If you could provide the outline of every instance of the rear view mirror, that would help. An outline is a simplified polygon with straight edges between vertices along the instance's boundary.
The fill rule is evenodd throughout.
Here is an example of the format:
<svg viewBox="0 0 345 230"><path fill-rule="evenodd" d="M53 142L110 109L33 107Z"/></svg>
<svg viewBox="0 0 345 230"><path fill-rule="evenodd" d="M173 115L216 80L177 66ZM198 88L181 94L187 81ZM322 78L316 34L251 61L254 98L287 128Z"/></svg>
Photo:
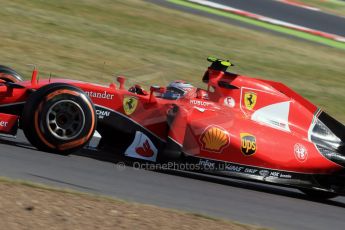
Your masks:
<svg viewBox="0 0 345 230"><path fill-rule="evenodd" d="M166 91L166 87L156 86L151 86L150 88L150 92L165 93Z"/></svg>
<svg viewBox="0 0 345 230"><path fill-rule="evenodd" d="M0 79L0 96L3 97L7 97L12 96L13 90L14 89L24 89L25 87L19 84L5 81L5 80Z"/></svg>
<svg viewBox="0 0 345 230"><path fill-rule="evenodd" d="M117 79L118 82L120 86L119 85L119 89L124 90L125 88L125 86L126 78L122 76L118 76Z"/></svg>
<svg viewBox="0 0 345 230"><path fill-rule="evenodd" d="M5 85L6 81L0 79L0 97L2 97L7 96L8 88L6 84Z"/></svg>
<svg viewBox="0 0 345 230"><path fill-rule="evenodd" d="M166 87L163 87L155 85L156 86L151 86L150 89L150 94L149 103L155 103L156 101L154 94L153 94L154 92L162 94L166 92Z"/></svg>

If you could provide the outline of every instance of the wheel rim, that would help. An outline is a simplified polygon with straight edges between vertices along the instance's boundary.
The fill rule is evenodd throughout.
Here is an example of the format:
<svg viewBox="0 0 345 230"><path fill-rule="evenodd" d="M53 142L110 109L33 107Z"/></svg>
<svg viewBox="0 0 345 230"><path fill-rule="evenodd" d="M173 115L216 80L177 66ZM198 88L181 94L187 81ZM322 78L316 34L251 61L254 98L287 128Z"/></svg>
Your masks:
<svg viewBox="0 0 345 230"><path fill-rule="evenodd" d="M48 129L53 136L61 140L67 141L76 138L82 131L85 124L85 115L83 110L80 105L73 101L69 100L62 100L53 104L49 109L46 116L46 121Z"/></svg>

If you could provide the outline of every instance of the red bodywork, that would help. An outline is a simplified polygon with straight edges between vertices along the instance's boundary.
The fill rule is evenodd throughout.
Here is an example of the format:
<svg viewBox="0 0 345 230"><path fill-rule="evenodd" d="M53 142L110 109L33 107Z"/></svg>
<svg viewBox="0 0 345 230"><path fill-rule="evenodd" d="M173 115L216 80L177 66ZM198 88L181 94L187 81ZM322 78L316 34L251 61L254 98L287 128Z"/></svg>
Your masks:
<svg viewBox="0 0 345 230"><path fill-rule="evenodd" d="M157 159L152 157L156 147L159 155L166 142L172 142L178 146L185 156L203 159L205 164L208 160L236 164L228 170L235 172L242 172L247 166L265 169L304 174L324 174L328 175L342 171L344 167L340 164L332 161L322 154L311 139L311 130L321 112L317 107L284 85L276 82L250 78L210 68L205 73L204 80L207 84L208 99L197 98L197 94L191 94L177 100L168 100L155 95L154 89L149 93L138 94L130 92L124 88L124 78L119 78L120 85L111 84L106 86L83 82L63 79L37 80L35 71L31 80L18 83L24 88L9 88L4 85L0 86L0 106L18 103L24 103L32 92L45 85L55 82L64 82L80 88L91 98L96 107L100 123L109 115L109 111L137 125L151 135L148 140L144 140L134 148L140 159ZM0 133L11 133L19 116L7 113L0 113ZM157 138L163 145L155 145L151 137ZM126 111L127 101L131 99L132 107ZM131 131L132 138L137 133ZM172 118L169 122L169 113ZM107 139L113 139L110 135Z"/></svg>

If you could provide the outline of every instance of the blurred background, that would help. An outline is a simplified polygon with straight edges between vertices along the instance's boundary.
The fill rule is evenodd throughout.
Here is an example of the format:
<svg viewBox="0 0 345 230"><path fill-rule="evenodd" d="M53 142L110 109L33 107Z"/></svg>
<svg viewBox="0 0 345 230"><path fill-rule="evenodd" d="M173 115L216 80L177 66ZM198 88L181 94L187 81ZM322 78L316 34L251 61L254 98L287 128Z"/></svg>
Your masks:
<svg viewBox="0 0 345 230"><path fill-rule="evenodd" d="M336 46L327 45L271 30L254 25L249 26L244 22L227 21L217 18L209 18L206 13L192 12L182 8L181 2L190 1L94 0L10 0L12 1L0 0L1 5L0 18L0 63L14 68L29 79L32 67L27 64L35 64L41 72L41 77L50 76L86 80L98 83L107 84L114 81L116 75L124 75L134 82L142 82L146 87L152 83L165 84L173 79L184 79L200 86L202 75L208 64L205 59L209 55L230 59L236 66L231 70L243 75L279 81L291 87L341 121L345 124L345 52L344 43L338 42ZM345 27L345 5L343 1L333 0L306 0L298 2L314 7L331 14L339 16L341 24L327 26ZM272 0L259 0L265 2Z"/></svg>
<svg viewBox="0 0 345 230"><path fill-rule="evenodd" d="M0 65L11 66L29 80L34 65L39 69L41 78L55 77L77 79L107 85L115 80L119 74L128 77L128 85L140 82L147 90L151 84L164 85L175 79L186 80L199 87L203 86L201 79L208 65L206 57L210 55L229 60L236 65L228 71L256 78L281 81L345 124L345 1L339 0L72 0L0 0ZM135 229L174 229L178 226L187 229L264 229L259 227L220 221L203 214L257 225L288 229L343 229L345 201L343 196L327 202L311 200L297 191L252 183L177 172L154 172L150 170L139 170L126 165L111 153L103 155L99 152L87 150L67 156L36 151L27 143L21 143L22 135L16 140L1 139L0 162L1 176L25 180L25 182L14 182L0 177L0 229ZM153 207L116 201L101 202L99 197L88 197L68 191L61 193L43 186L38 187L27 180L54 186L110 196L132 201L182 210L181 213ZM198 212L193 214L183 214L187 211Z"/></svg>

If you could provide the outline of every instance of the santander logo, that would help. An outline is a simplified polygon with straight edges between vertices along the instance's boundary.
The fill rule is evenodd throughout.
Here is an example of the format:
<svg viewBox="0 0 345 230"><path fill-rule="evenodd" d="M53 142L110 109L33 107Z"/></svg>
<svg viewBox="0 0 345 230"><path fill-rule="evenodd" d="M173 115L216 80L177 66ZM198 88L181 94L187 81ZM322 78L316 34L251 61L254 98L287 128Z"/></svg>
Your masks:
<svg viewBox="0 0 345 230"><path fill-rule="evenodd" d="M156 162L158 152L157 148L149 137L143 133L139 131L137 131L134 139L130 146L129 145L125 152L125 156L126 156L134 158L141 159L149 161Z"/></svg>
<svg viewBox="0 0 345 230"><path fill-rule="evenodd" d="M137 153L142 156L145 157L152 157L154 155L154 151L152 150L150 145L147 139L143 144L143 146L141 147L137 147L136 149L136 153Z"/></svg>
<svg viewBox="0 0 345 230"><path fill-rule="evenodd" d="M0 127L7 127L8 126L8 122L0 121Z"/></svg>
<svg viewBox="0 0 345 230"><path fill-rule="evenodd" d="M112 100L114 96L113 94L110 94L105 91L102 93L98 92L86 91L85 92L89 97L93 98L104 99L108 100Z"/></svg>

